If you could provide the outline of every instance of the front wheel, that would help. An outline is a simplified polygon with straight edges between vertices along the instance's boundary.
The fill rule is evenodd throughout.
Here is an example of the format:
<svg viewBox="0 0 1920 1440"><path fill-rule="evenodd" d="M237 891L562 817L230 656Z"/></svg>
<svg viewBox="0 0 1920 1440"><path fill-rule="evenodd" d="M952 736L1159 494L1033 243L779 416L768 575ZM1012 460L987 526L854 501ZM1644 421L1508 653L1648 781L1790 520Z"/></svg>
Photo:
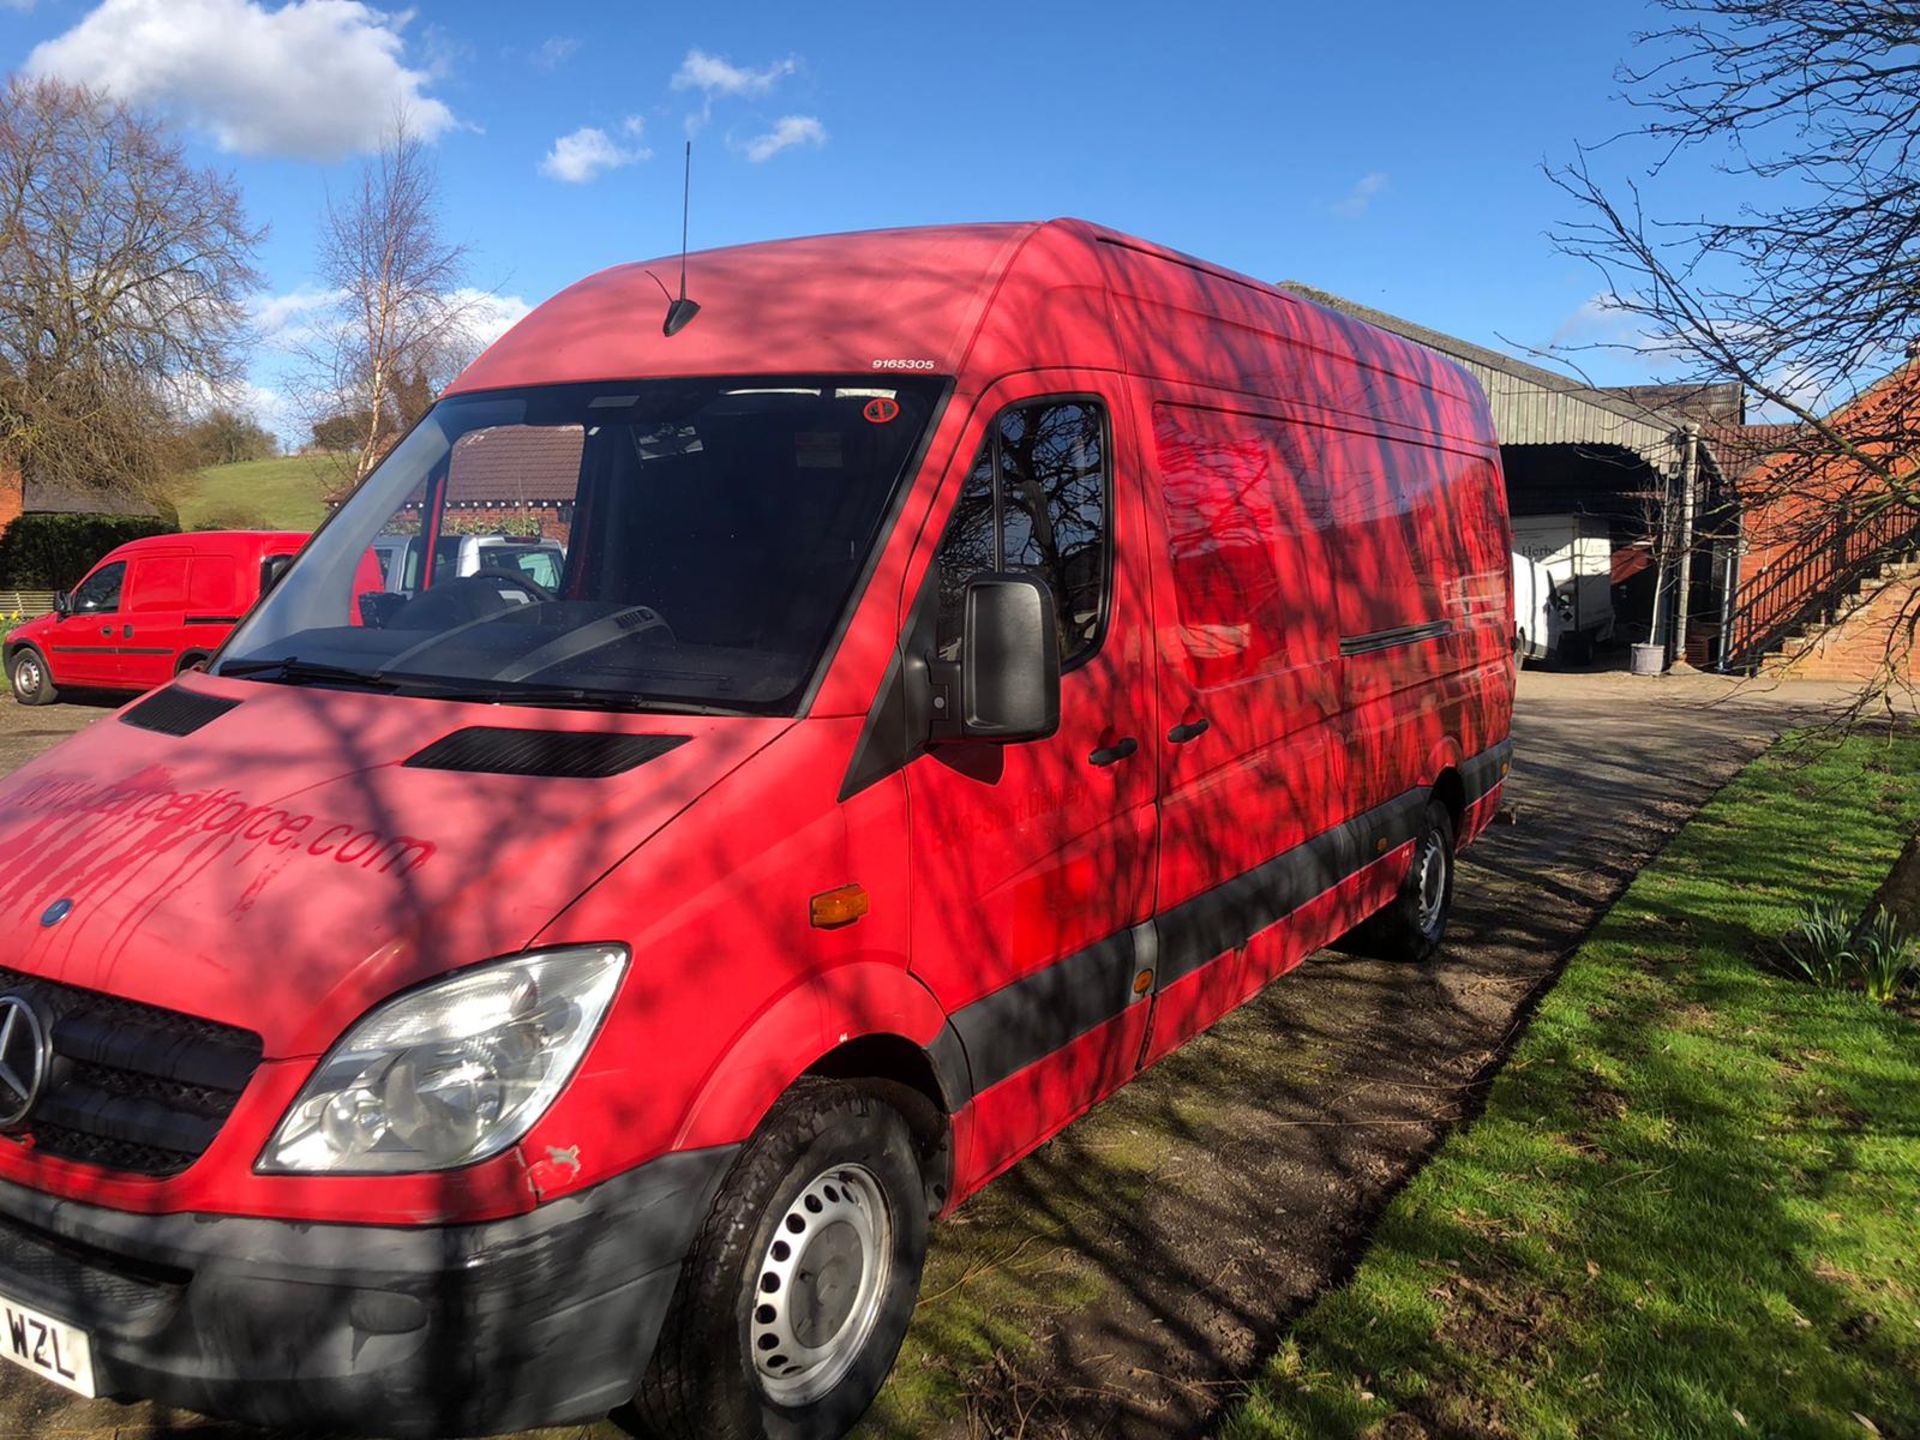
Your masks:
<svg viewBox="0 0 1920 1440"><path fill-rule="evenodd" d="M53 703L58 699L58 692L44 658L35 648L23 645L11 658L8 664L9 679L14 697L22 705L45 705Z"/></svg>
<svg viewBox="0 0 1920 1440"><path fill-rule="evenodd" d="M1352 933L1352 948L1377 958L1423 963L1435 958L1441 947L1449 921L1454 888L1455 842L1454 825L1448 809L1436 800L1428 799L1415 841L1410 867L1392 901Z"/></svg>
<svg viewBox="0 0 1920 1440"><path fill-rule="evenodd" d="M926 1246L928 1202L914 1135L901 1112L871 1092L842 1083L809 1080L784 1099L742 1151L686 1261L658 1346L633 1407L643 1433L680 1440L834 1440L848 1431L871 1404L891 1368L915 1305Z"/></svg>

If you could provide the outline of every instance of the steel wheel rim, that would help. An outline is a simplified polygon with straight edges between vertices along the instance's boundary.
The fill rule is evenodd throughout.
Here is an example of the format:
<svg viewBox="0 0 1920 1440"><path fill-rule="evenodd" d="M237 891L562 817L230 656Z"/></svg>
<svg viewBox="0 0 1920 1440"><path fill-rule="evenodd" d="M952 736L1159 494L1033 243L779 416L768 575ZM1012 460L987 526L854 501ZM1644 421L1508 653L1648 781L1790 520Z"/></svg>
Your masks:
<svg viewBox="0 0 1920 1440"><path fill-rule="evenodd" d="M15 682L21 694L27 697L38 695L43 682L40 664L36 658L29 654L23 656L15 667Z"/></svg>
<svg viewBox="0 0 1920 1440"><path fill-rule="evenodd" d="M892 1264L892 1219L879 1180L863 1166L848 1163L825 1171L809 1182L784 1212L750 1284L749 1346L758 1379L769 1401L789 1408L809 1404L826 1395L843 1380L874 1333L888 1291Z"/></svg>
<svg viewBox="0 0 1920 1440"><path fill-rule="evenodd" d="M1417 897L1419 926L1424 933L1431 934L1437 930L1444 912L1446 895L1446 858L1444 846L1439 836L1430 832L1426 837L1417 864Z"/></svg>

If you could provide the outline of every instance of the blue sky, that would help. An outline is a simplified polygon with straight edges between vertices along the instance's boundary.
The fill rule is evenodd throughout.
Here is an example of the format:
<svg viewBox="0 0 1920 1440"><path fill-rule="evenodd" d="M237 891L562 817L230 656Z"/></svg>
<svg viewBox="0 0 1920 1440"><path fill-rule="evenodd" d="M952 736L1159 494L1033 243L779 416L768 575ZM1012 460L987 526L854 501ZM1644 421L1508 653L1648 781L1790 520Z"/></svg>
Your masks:
<svg viewBox="0 0 1920 1440"><path fill-rule="evenodd" d="M1631 122L1615 97L1614 67L1657 14L1639 0L1533 3L999 3L886 7L749 3L718 5L420 0L408 11L324 0L0 0L0 41L10 64L84 79L176 116L196 157L236 174L255 222L269 224L261 315L279 324L315 291L314 232L327 191L351 180L356 153L401 99L436 136L448 233L470 245L473 284L498 293L503 318L599 267L677 247L681 140L695 136L694 245L891 225L1079 214L1271 279L1296 278L1474 340L1508 348L1601 337L1593 272L1554 251L1545 232L1573 208L1539 169ZM1671 214L1726 200L1723 179L1695 165L1658 181L1655 203ZM1634 356L1586 355L1582 361L1603 381L1645 380L1649 366ZM285 386L285 359L268 343L254 363L264 409ZM1613 174L1633 173L1629 150L1604 156Z"/></svg>

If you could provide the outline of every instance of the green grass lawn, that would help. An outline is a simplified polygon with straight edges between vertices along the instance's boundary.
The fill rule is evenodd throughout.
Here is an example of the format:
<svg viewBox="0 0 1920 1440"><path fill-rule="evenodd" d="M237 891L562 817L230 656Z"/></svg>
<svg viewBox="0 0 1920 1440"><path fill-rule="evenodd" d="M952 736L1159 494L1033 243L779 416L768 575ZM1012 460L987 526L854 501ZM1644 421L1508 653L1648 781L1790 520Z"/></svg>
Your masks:
<svg viewBox="0 0 1920 1440"><path fill-rule="evenodd" d="M344 487L351 477L350 457L324 454L291 456L212 467L197 472L177 501L182 528L253 528L313 530L325 516L324 496L332 490Z"/></svg>
<svg viewBox="0 0 1920 1440"><path fill-rule="evenodd" d="M1757 967L1754 956L1815 898L1861 908L1920 819L1920 740L1856 737L1836 746L1778 747L1743 773L1641 875L1572 960L1490 1092L1483 1116L1449 1141L1388 1209L1355 1276L1312 1308L1223 1428L1225 1437L1553 1437L1920 1436L1920 1023L1851 994L1817 991Z"/></svg>

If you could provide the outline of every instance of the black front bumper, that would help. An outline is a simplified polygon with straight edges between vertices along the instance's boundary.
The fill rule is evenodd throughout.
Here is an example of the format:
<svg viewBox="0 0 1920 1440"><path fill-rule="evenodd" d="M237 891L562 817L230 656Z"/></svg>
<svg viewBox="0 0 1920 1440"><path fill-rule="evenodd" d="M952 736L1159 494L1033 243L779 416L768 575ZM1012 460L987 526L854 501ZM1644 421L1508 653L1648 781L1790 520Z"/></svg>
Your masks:
<svg viewBox="0 0 1920 1440"><path fill-rule="evenodd" d="M66 1201L0 1181L0 1293L88 1331L100 1394L157 1400L203 1413L258 1424L398 1437L488 1434L602 1414L633 1395L655 1343L684 1257L737 1146L671 1154L608 1182L510 1219L466 1226L417 1228L316 1224L205 1215L142 1216Z"/></svg>

